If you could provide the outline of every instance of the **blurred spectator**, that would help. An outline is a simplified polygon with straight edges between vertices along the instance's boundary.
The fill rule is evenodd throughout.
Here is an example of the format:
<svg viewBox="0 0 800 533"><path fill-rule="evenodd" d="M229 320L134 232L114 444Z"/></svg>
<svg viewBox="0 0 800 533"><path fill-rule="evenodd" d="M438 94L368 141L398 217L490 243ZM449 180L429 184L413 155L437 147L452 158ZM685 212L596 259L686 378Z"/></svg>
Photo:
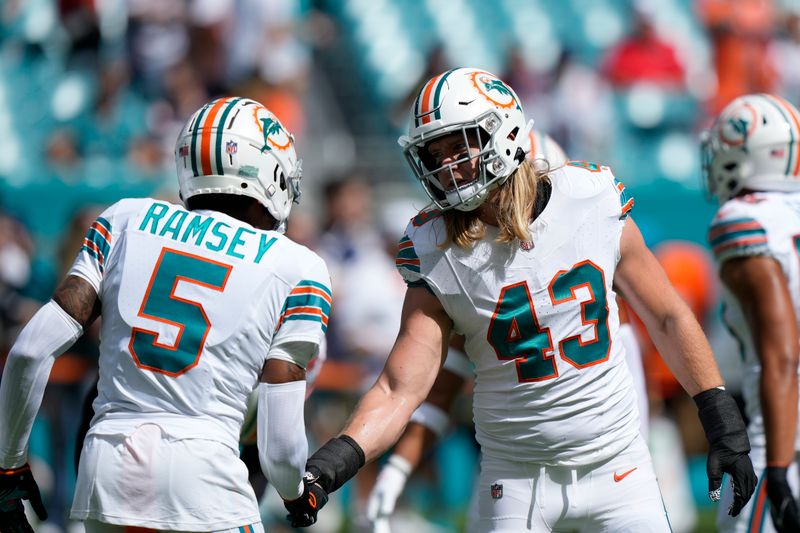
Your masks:
<svg viewBox="0 0 800 533"><path fill-rule="evenodd" d="M772 63L780 68L776 69L777 79L777 93L783 96L794 104L800 103L800 13L794 12L789 14L783 19L782 30L779 34L779 38L773 41L770 51L770 58Z"/></svg>
<svg viewBox="0 0 800 533"><path fill-rule="evenodd" d="M92 66L97 57L101 42L101 35L99 26L98 15L95 4L95 0L57 0L59 18L68 38L68 52L72 65Z"/></svg>
<svg viewBox="0 0 800 533"><path fill-rule="evenodd" d="M609 85L595 69L578 61L569 51L564 50L554 73L554 89L550 107L554 119L547 129L548 133L561 143L566 152L570 154L580 154L582 159L588 160L603 161L607 159L610 148L614 141L611 126L614 120L612 105L612 95Z"/></svg>
<svg viewBox="0 0 800 533"><path fill-rule="evenodd" d="M18 326L30 319L38 308L38 304L23 296L22 292L31 278L31 260L34 252L32 240L25 227L16 220L0 212L0 363L4 363L6 351L9 347Z"/></svg>
<svg viewBox="0 0 800 533"><path fill-rule="evenodd" d="M187 3L183 0L166 2L159 0L129 0L127 4L128 10L128 30L127 34L128 54L131 59L135 81L144 94L151 97L157 96L163 89L164 75L172 68L179 64L188 55L190 43L187 21L188 20Z"/></svg>
<svg viewBox="0 0 800 533"><path fill-rule="evenodd" d="M647 15L641 12L635 12L632 34L621 41L611 49L603 62L601 69L615 88L627 88L638 83L647 83L666 88L683 89L685 72L673 46L659 36Z"/></svg>
<svg viewBox="0 0 800 533"><path fill-rule="evenodd" d="M714 64L717 76L718 88L715 96L711 102L711 113L716 114L727 104L738 96L750 93L773 92L775 84L775 71L768 53L768 48L775 29L777 13L773 0L698 0L697 5L698 11L710 34L714 51Z"/></svg>

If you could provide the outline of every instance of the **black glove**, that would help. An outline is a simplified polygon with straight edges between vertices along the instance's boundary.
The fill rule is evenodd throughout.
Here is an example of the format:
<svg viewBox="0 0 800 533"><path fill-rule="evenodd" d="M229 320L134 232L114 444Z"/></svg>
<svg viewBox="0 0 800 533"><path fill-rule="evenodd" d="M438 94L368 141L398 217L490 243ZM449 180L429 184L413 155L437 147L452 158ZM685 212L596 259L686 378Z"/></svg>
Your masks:
<svg viewBox="0 0 800 533"><path fill-rule="evenodd" d="M709 450L707 462L707 473L709 480L709 496L712 501L719 501L723 473L728 473L731 477L734 493L734 500L727 514L736 517L752 496L757 480L749 455L750 445L745 426L737 405L731 396L722 389L714 388L698 394L693 398L699 409L698 414L709 443Z"/></svg>
<svg viewBox="0 0 800 533"><path fill-rule="evenodd" d="M765 475L767 495L769 502L770 513L776 530L780 533L796 532L800 531L800 516L797 503L793 496L787 480L787 467L767 467Z"/></svg>
<svg viewBox="0 0 800 533"><path fill-rule="evenodd" d="M317 477L307 472L303 477L304 490L301 496L294 500L284 502L285 507L289 512L286 519L290 521L292 527L307 527L316 523L318 511L328 502L328 496L326 492L317 482Z"/></svg>
<svg viewBox="0 0 800 533"><path fill-rule="evenodd" d="M47 519L47 513L43 504L39 490L28 464L18 468L5 470L0 469L0 532L4 533L29 532L34 532L26 518L22 502L23 498L29 500L39 519L43 521Z"/></svg>

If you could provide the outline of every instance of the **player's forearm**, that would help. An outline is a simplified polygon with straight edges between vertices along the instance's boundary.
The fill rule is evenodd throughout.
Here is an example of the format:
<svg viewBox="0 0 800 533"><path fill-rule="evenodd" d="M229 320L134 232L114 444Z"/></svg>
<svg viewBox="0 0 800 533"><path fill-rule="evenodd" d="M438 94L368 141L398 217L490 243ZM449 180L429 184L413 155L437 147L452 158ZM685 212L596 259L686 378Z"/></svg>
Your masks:
<svg viewBox="0 0 800 533"><path fill-rule="evenodd" d="M361 400L353 417L341 433L351 436L360 445L364 453L366 462L373 460L383 453L399 439L413 412L424 399L418 394L393 390L379 380Z"/></svg>
<svg viewBox="0 0 800 533"><path fill-rule="evenodd" d="M258 424L258 439L259 457L264 474L284 499L293 500L303 493L302 476L305 470L308 453L303 412L306 386L305 380L282 383L262 383L259 387Z"/></svg>
<svg viewBox="0 0 800 533"><path fill-rule="evenodd" d="M768 350L760 350L762 362L760 381L760 396L765 428L767 464L771 466L788 466L795 458L795 435L797 427L798 403L797 361L791 352Z"/></svg>
<svg viewBox="0 0 800 533"><path fill-rule="evenodd" d="M0 468L13 468L24 464L28 440L34 420L40 406L51 368L56 358L81 335L82 330L75 320L68 315L56 303L51 301L40 309L23 329L11 350L0 383Z"/></svg>
<svg viewBox="0 0 800 533"><path fill-rule="evenodd" d="M676 312L665 315L658 323L648 326L648 330L656 347L677 379L686 391L692 396L724 384L711 349L700 326L687 308Z"/></svg>

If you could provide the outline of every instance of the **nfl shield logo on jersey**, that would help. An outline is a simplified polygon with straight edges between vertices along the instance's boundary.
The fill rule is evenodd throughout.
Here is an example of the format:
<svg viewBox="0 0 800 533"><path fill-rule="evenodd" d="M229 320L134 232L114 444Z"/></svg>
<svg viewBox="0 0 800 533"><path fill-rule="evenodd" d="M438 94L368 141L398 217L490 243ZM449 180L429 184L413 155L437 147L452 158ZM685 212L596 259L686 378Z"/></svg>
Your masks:
<svg viewBox="0 0 800 533"><path fill-rule="evenodd" d="M501 499L503 495L503 485L501 484L492 484L491 487L491 495L492 499Z"/></svg>

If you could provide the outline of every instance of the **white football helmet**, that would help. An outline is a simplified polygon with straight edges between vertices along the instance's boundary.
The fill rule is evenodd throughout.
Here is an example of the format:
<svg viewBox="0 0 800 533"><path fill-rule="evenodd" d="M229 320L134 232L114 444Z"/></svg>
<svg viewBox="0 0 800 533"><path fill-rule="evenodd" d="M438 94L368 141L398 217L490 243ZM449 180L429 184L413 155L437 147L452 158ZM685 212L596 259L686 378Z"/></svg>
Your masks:
<svg viewBox="0 0 800 533"><path fill-rule="evenodd" d="M414 103L408 135L398 139L412 170L435 205L442 210L454 208L463 211L473 210L483 203L491 190L503 183L516 169L525 158L526 151L530 146L528 136L534 121L526 121L518 98L512 89L493 74L474 68L458 68L435 76L422 87ZM465 144L479 148L479 153L471 157L469 152L455 162L438 165L428 153L427 146L432 140L458 131L464 136ZM455 166L478 157L478 175L474 181L458 186L453 173ZM442 172L449 172L453 180L451 187L443 187L436 176Z"/></svg>
<svg viewBox="0 0 800 533"><path fill-rule="evenodd" d="M300 199L301 162L296 155L293 135L285 129L275 115L260 103L246 98L227 97L212 101L196 111L183 128L177 139L175 154L181 200L186 204L189 198L197 195L217 193L250 196L264 205L280 226L285 222L293 204Z"/></svg>
<svg viewBox="0 0 800 533"><path fill-rule="evenodd" d="M800 114L795 107L780 97L767 94L755 94L739 97L724 108L710 130L701 134L704 181L708 194L723 202L745 189L779 191L789 191L800 190L800 152L798 142L800 135Z"/></svg>

